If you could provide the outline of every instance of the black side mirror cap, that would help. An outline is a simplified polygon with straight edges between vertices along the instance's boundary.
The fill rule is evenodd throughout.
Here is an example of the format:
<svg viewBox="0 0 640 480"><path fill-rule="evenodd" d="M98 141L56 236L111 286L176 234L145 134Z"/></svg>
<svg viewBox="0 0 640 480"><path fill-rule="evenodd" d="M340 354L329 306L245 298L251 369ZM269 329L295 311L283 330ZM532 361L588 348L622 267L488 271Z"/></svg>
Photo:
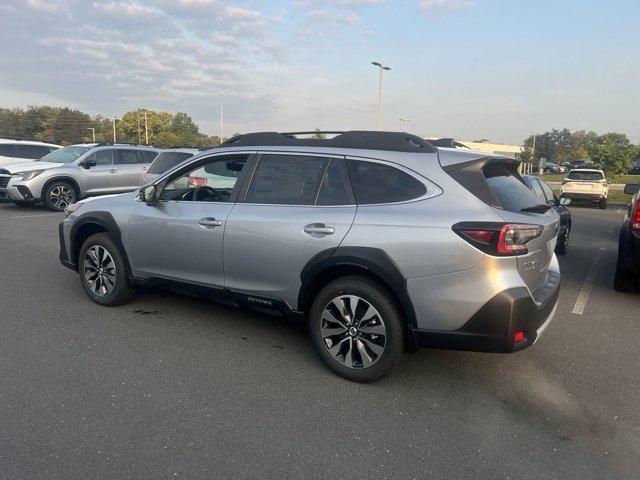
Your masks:
<svg viewBox="0 0 640 480"><path fill-rule="evenodd" d="M159 202L159 194L160 190L157 186L152 184L153 185L148 185L141 188L138 193L138 200L145 203L150 206L156 206Z"/></svg>
<svg viewBox="0 0 640 480"><path fill-rule="evenodd" d="M87 160L83 162L82 165L85 169L88 169L97 165L97 162L93 160Z"/></svg>
<svg viewBox="0 0 640 480"><path fill-rule="evenodd" d="M633 195L637 193L640 189L640 184L626 184L624 188L624 193L626 194Z"/></svg>

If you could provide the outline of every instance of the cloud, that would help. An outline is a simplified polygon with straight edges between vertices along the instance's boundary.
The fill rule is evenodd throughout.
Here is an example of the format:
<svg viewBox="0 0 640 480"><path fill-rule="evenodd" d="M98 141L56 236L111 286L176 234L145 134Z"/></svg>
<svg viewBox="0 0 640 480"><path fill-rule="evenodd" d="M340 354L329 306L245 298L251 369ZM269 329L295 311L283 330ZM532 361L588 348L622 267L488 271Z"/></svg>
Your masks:
<svg viewBox="0 0 640 480"><path fill-rule="evenodd" d="M325 10L313 10L307 14L307 19L335 27L346 26L352 26L358 24L360 21L360 17L354 13L349 11L344 13Z"/></svg>
<svg viewBox="0 0 640 480"><path fill-rule="evenodd" d="M420 0L418 5L424 14L430 17L443 17L452 12L463 10L475 7L476 5L473 1L469 0Z"/></svg>

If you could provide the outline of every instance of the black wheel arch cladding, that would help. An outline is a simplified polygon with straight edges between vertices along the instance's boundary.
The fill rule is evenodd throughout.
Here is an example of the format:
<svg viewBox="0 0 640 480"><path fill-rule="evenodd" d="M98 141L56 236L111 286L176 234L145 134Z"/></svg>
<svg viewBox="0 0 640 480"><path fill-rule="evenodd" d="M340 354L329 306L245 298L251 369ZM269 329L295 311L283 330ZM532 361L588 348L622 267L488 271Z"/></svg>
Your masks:
<svg viewBox="0 0 640 480"><path fill-rule="evenodd" d="M309 260L301 272L301 286L298 297L298 308L304 312L309 309L316 293L327 283L335 278L360 272L379 281L391 291L405 315L407 323L413 327L417 325L416 315L407 290L407 280L393 260L381 249L370 247L338 247L321 251ZM338 274L337 277L331 278L331 272Z"/></svg>
<svg viewBox="0 0 640 480"><path fill-rule="evenodd" d="M78 235L83 228L89 225L94 225L98 227L103 231L109 234L122 255L127 269L131 273L129 261L126 251L122 242L122 238L121 231L111 212L101 211L92 211L80 216L72 226L70 234L70 252L72 257L70 260L77 266L77 258L82 246Z"/></svg>

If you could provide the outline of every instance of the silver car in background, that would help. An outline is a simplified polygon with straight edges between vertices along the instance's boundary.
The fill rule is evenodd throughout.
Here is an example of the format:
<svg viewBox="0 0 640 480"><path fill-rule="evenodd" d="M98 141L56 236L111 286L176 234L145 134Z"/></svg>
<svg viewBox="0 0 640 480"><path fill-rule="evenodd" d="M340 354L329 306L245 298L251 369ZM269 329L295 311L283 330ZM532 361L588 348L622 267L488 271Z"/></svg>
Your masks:
<svg viewBox="0 0 640 480"><path fill-rule="evenodd" d="M133 193L85 201L70 206L60 228L60 262L78 272L87 297L100 305L115 306L126 302L136 285L158 286L306 320L312 341L321 359L337 374L354 381L371 382L387 374L414 345L495 352L515 352L534 344L555 313L560 285L560 269L554 252L560 217L548 204L542 204L520 178L515 160L487 153L435 147L417 136L393 132L346 132L329 139L308 139L289 133L266 132L236 136L216 148L200 153ZM199 185L187 179L211 177L212 181Z"/></svg>
<svg viewBox="0 0 640 480"><path fill-rule="evenodd" d="M163 149L154 160L149 167L144 177L144 184L149 183L159 177L159 175L167 171L198 153L199 150L194 148L172 148L170 149Z"/></svg>
<svg viewBox="0 0 640 480"><path fill-rule="evenodd" d="M159 150L149 147L125 144L98 144L92 143L72 145L54 151L38 160L13 163L0 168L0 199L22 205L42 202L44 206L53 211L62 211L69 205L84 197L125 192L134 190L144 184L144 176L149 165L155 158Z"/></svg>
<svg viewBox="0 0 640 480"><path fill-rule="evenodd" d="M0 166L21 162L38 159L62 147L59 145L34 141L23 141L7 139L0 139Z"/></svg>

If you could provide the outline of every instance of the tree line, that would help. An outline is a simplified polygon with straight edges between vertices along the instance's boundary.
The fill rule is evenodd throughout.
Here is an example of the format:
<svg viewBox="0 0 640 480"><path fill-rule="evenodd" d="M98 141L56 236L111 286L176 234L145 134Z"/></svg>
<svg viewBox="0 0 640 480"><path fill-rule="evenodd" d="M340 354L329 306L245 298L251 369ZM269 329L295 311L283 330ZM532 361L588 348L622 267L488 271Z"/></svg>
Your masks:
<svg viewBox="0 0 640 480"><path fill-rule="evenodd" d="M7 138L19 140L33 140L64 145L76 143L93 142L95 132L95 142L112 142L114 137L113 130L113 119L99 114L93 116L78 110L62 107L40 106L30 106L25 109L19 108L0 108L0 138ZM149 144L160 147L187 146L200 147L217 145L221 142L218 136L209 136L200 132L198 125L186 113L180 112L175 114L142 109L137 109L126 113L115 121L115 133L117 142L136 143L145 143L148 134Z"/></svg>
<svg viewBox="0 0 640 480"><path fill-rule="evenodd" d="M561 130L556 129L540 134L532 135L524 140L523 151L521 161L537 161L541 158L545 158L549 161L557 163L573 160L590 159L609 173L626 173L632 165L636 159L640 158L640 147L633 144L625 134L612 132L599 135L592 131L587 132L582 130L574 131L565 128Z"/></svg>

